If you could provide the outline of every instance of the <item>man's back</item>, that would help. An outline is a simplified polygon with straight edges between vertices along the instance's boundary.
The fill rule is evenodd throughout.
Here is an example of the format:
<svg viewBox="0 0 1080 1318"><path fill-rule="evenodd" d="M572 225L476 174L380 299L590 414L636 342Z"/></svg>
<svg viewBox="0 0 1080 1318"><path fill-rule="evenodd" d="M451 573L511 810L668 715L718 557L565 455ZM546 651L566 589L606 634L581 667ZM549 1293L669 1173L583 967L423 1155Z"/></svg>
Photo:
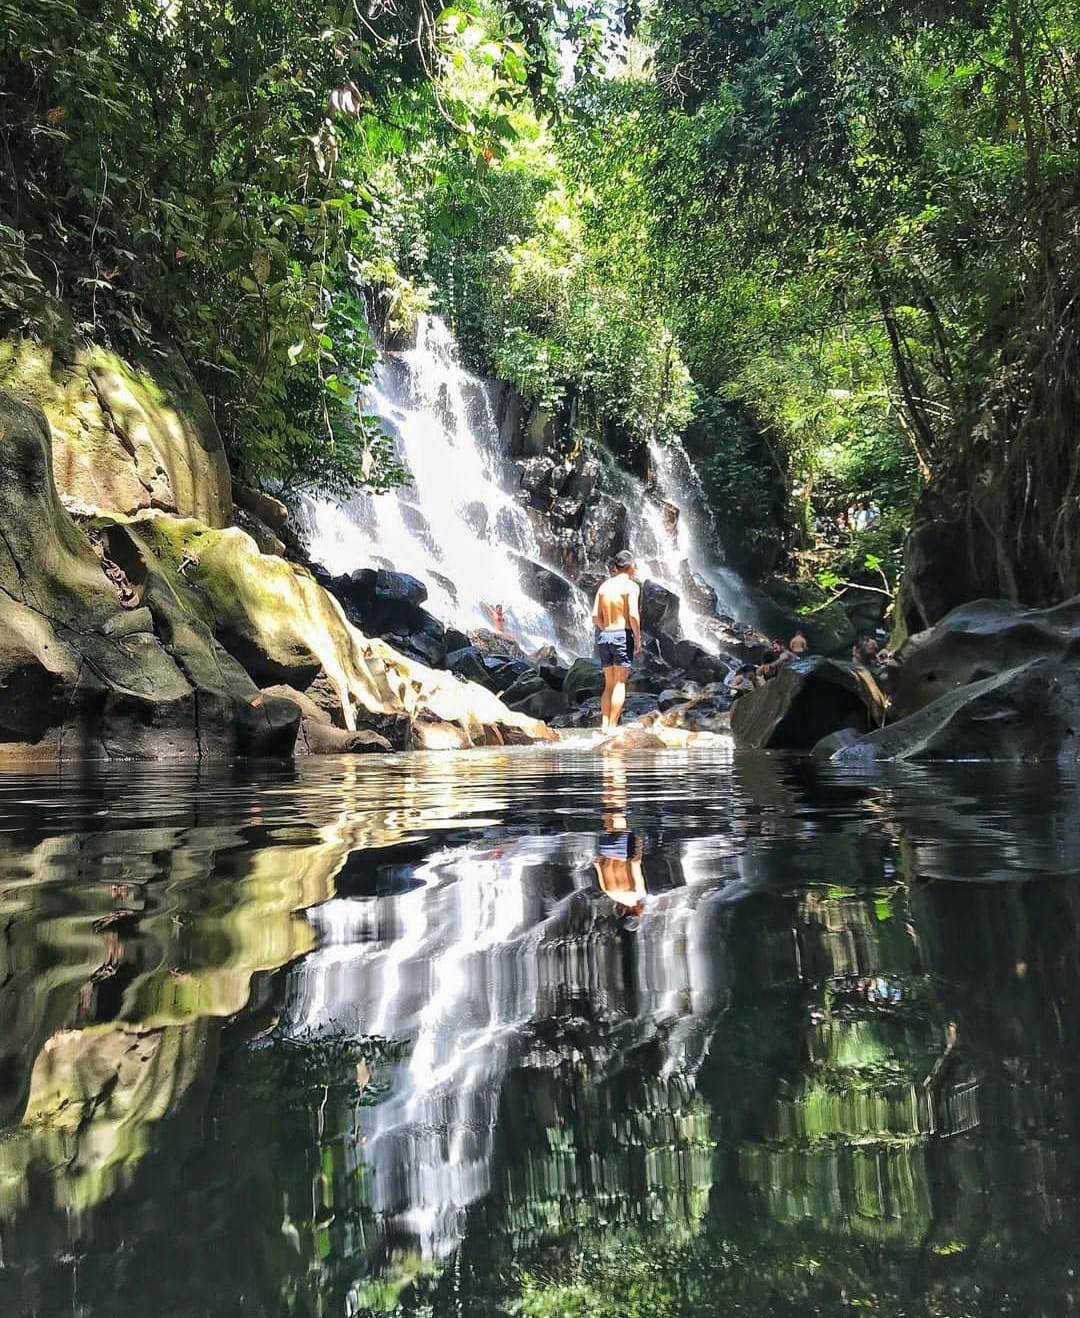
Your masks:
<svg viewBox="0 0 1080 1318"><path fill-rule="evenodd" d="M604 581L597 590L593 615L595 624L602 630L621 627L630 629L632 620L637 620L640 587L633 579L621 571Z"/></svg>

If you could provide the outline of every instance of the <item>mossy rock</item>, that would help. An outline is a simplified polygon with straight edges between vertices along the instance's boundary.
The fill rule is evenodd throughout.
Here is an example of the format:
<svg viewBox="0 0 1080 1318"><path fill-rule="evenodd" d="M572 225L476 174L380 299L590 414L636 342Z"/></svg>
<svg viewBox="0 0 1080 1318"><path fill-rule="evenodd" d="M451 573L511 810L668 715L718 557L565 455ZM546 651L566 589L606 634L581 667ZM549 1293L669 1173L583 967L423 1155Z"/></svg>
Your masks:
<svg viewBox="0 0 1080 1318"><path fill-rule="evenodd" d="M198 518L210 526L226 526L232 513L231 479L223 444L208 405L184 360L166 343L140 361L129 361L103 346L81 342L61 312L53 320L48 342L28 336L0 338L0 388L41 409L50 425L54 476L60 494L74 504L129 514L152 507Z"/></svg>

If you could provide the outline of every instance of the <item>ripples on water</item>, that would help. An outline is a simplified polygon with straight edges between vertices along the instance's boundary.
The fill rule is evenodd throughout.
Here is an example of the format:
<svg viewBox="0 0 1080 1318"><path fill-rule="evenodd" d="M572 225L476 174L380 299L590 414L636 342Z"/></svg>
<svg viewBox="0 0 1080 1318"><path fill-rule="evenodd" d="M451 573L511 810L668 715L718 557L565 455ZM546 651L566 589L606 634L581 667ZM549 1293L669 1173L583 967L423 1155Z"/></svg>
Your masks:
<svg viewBox="0 0 1080 1318"><path fill-rule="evenodd" d="M130 768L0 778L0 1311L45 1316L457 1314L583 1315L840 1314L854 1309L931 1318L1069 1313L1077 1304L1080 949L1080 828L1075 779L1035 766L864 774L777 757L524 751L208 770Z"/></svg>

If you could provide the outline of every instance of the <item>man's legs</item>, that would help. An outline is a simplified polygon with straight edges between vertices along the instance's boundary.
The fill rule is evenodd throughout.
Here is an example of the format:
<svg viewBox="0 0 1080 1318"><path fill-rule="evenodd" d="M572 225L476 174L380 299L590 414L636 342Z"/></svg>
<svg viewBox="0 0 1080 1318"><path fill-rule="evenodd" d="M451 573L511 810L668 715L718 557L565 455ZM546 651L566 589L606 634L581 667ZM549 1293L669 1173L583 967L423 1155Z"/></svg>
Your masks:
<svg viewBox="0 0 1080 1318"><path fill-rule="evenodd" d="M604 671L604 689L601 699L602 729L606 731L614 730L619 724L626 697L626 685L631 669L624 666L605 666Z"/></svg>

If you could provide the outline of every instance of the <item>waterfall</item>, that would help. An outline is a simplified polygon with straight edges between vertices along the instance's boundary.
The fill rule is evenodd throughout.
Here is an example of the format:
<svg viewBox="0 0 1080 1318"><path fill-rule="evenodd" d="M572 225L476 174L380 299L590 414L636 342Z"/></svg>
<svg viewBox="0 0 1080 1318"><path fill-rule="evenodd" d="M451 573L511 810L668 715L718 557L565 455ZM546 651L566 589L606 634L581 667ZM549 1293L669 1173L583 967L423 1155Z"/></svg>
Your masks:
<svg viewBox="0 0 1080 1318"><path fill-rule="evenodd" d="M446 624L466 630L490 624L484 605L504 604L510 631L526 650L549 643L578 654L591 652L590 600L543 553L521 493L521 474L502 442L488 386L461 366L451 332L437 316L419 319L415 347L383 355L364 402L394 441L397 457L411 474L411 484L383 495L360 495L340 505L327 500L313 501L308 510L310 554L336 576L363 567L388 567L418 578L428 588L428 609ZM639 579L656 578L681 594L683 633L713 649L707 622L714 609L694 591L693 576L714 592L721 611L746 616L734 577L711 562L706 546L712 535L703 493L684 450L654 447L652 488L610 464L604 467L601 484L627 507L626 538L640 564ZM546 587L544 601L535 592Z"/></svg>
<svg viewBox="0 0 1080 1318"><path fill-rule="evenodd" d="M465 629L490 625L483 604L504 603L511 630L526 650L561 641L583 651L592 644L587 602L568 586L567 595L574 605L558 629L549 609L528 595L521 581L521 560L543 561L528 514L513 492L518 474L500 450L498 429L486 384L461 368L450 330L439 318L420 317L415 348L384 355L369 390L366 411L378 417L412 479L410 485L383 495L361 495L342 506L319 500L311 512L310 554L337 575L362 567L390 567L418 578L428 588L428 609L443 621Z"/></svg>

